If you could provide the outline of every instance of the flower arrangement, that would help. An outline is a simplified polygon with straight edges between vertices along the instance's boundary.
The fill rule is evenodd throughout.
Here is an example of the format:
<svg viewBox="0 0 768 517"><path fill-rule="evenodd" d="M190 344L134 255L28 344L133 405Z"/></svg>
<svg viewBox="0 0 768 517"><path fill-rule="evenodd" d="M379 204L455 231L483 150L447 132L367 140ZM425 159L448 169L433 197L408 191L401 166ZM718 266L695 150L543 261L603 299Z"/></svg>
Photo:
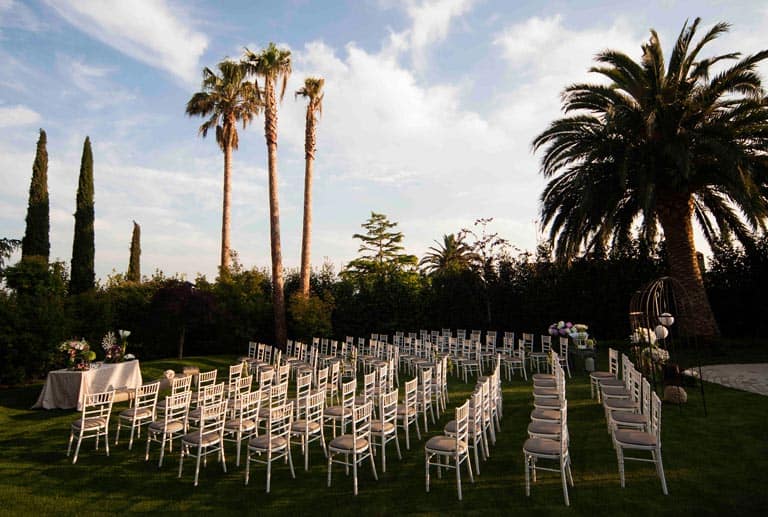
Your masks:
<svg viewBox="0 0 768 517"><path fill-rule="evenodd" d="M589 339L588 326L579 322L575 324L571 322L560 321L550 325L548 331L550 335L555 336L568 337L578 343L582 343L587 346L592 347L594 346L594 339Z"/></svg>
<svg viewBox="0 0 768 517"><path fill-rule="evenodd" d="M102 340L102 347L105 352L105 361L112 363L121 362L126 359L126 355L127 339L130 334L130 331L124 330L117 330L120 337L120 342L118 343L116 335L111 330L106 334Z"/></svg>
<svg viewBox="0 0 768 517"><path fill-rule="evenodd" d="M646 375L650 375L652 368L660 371L670 358L669 351L659 345L667 335L665 332L661 332L659 328L655 329L641 327L637 327L630 336L630 340L635 346L631 347L637 364L642 372ZM659 326L664 331L666 331L666 328Z"/></svg>
<svg viewBox="0 0 768 517"><path fill-rule="evenodd" d="M79 340L71 339L60 344L59 349L60 351L65 353L67 360L69 369L74 370L88 370L90 367L90 362L96 358L95 352L91 351L89 345L86 340Z"/></svg>

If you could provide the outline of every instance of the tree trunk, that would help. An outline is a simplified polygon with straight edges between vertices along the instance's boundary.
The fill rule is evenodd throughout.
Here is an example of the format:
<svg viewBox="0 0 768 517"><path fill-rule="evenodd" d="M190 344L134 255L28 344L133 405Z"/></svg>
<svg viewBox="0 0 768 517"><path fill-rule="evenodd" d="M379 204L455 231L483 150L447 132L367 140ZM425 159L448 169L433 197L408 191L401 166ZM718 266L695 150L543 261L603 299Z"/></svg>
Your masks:
<svg viewBox="0 0 768 517"><path fill-rule="evenodd" d="M182 326L179 338L178 349L178 358L179 360L183 359L183 355L185 339L186 329L185 325L183 326Z"/></svg>
<svg viewBox="0 0 768 517"><path fill-rule="evenodd" d="M272 263L273 302L275 333L275 345L284 351L287 337L284 285L280 236L278 189L277 150L277 111L273 79L266 79L265 84L265 135L268 153L270 224L271 251Z"/></svg>
<svg viewBox="0 0 768 517"><path fill-rule="evenodd" d="M310 293L311 255L312 194L313 165L314 161L315 143L315 130L314 107L311 101L307 109L305 139L305 173L304 196L304 207L300 278L300 292L304 297L308 297Z"/></svg>
<svg viewBox="0 0 768 517"><path fill-rule="evenodd" d="M693 197L689 194L673 194L659 196L658 211L658 218L664 232L668 263L671 275L677 279L685 290L690 302L689 314L680 322L685 332L704 337L714 337L719 335L719 330L707 297L700 268L698 264L693 237L692 217L693 213Z"/></svg>
<svg viewBox="0 0 768 517"><path fill-rule="evenodd" d="M230 233L231 219L230 215L231 205L231 168L232 144L226 143L224 150L224 174L222 220L222 235L221 246L220 269L220 274L223 275L228 271L230 263Z"/></svg>

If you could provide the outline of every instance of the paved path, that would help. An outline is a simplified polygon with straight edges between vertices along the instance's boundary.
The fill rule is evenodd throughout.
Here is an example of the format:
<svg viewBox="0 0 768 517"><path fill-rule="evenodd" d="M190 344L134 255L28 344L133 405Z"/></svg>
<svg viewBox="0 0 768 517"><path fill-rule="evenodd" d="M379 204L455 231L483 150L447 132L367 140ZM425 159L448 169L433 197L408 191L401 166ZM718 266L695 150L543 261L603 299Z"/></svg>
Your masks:
<svg viewBox="0 0 768 517"><path fill-rule="evenodd" d="M741 390L768 396L768 363L753 363L751 364L737 364L709 365L701 367L703 379L706 381ZM693 368L687 371L692 375L698 377L698 368Z"/></svg>

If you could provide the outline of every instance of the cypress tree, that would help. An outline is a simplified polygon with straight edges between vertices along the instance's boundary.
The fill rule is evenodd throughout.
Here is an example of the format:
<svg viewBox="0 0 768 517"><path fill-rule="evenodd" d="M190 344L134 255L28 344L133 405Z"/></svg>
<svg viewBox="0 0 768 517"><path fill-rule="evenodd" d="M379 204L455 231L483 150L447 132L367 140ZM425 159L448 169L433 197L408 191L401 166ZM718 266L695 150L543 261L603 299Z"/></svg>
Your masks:
<svg viewBox="0 0 768 517"><path fill-rule="evenodd" d="M139 282L141 281L140 265L140 256L141 252L140 243L140 226L133 220L133 229L130 250L130 257L127 278L128 281Z"/></svg>
<svg viewBox="0 0 768 517"><path fill-rule="evenodd" d="M49 232L50 228L49 215L49 202L47 180L48 157L47 152L47 137L45 131L40 128L40 134L37 144L37 148L30 187L25 232L22 243L22 260L35 256L44 258L46 263L49 258L50 247Z"/></svg>
<svg viewBox="0 0 768 517"><path fill-rule="evenodd" d="M82 156L76 204L75 223L71 269L70 294L79 294L93 289L95 277L94 270L94 256L95 252L94 235L94 198L93 175L93 160L90 139L86 137Z"/></svg>

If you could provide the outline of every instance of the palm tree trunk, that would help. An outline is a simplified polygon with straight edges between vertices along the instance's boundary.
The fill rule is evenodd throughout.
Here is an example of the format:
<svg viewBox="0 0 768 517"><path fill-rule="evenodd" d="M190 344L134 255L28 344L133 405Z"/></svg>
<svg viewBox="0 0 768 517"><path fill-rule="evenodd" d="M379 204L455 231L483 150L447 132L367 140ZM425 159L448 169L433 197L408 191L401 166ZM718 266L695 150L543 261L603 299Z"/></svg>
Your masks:
<svg viewBox="0 0 768 517"><path fill-rule="evenodd" d="M226 144L224 150L224 174L223 197L222 220L222 232L220 270L220 274L223 275L228 271L230 263L230 233L231 219L230 215L231 199L231 167L232 145Z"/></svg>
<svg viewBox="0 0 768 517"><path fill-rule="evenodd" d="M691 334L706 337L714 337L719 335L719 330L706 294L700 269L697 260L693 237L692 217L693 213L693 200L690 194L674 194L659 195L658 210L658 218L664 232L668 263L671 275L681 283L690 301L690 312L681 322L683 330Z"/></svg>
<svg viewBox="0 0 768 517"><path fill-rule="evenodd" d="M302 240L301 258L300 289L303 296L308 297L310 292L311 256L311 235L312 213L312 185L315 144L315 132L314 115L312 103L311 102L307 110L305 137L305 174L304 197L304 210Z"/></svg>
<svg viewBox="0 0 768 517"><path fill-rule="evenodd" d="M278 188L277 153L277 110L273 80L267 79L265 83L265 136L267 144L268 159L270 221L271 254L272 260L273 303L276 346L284 350L287 336L284 285L280 236Z"/></svg>

